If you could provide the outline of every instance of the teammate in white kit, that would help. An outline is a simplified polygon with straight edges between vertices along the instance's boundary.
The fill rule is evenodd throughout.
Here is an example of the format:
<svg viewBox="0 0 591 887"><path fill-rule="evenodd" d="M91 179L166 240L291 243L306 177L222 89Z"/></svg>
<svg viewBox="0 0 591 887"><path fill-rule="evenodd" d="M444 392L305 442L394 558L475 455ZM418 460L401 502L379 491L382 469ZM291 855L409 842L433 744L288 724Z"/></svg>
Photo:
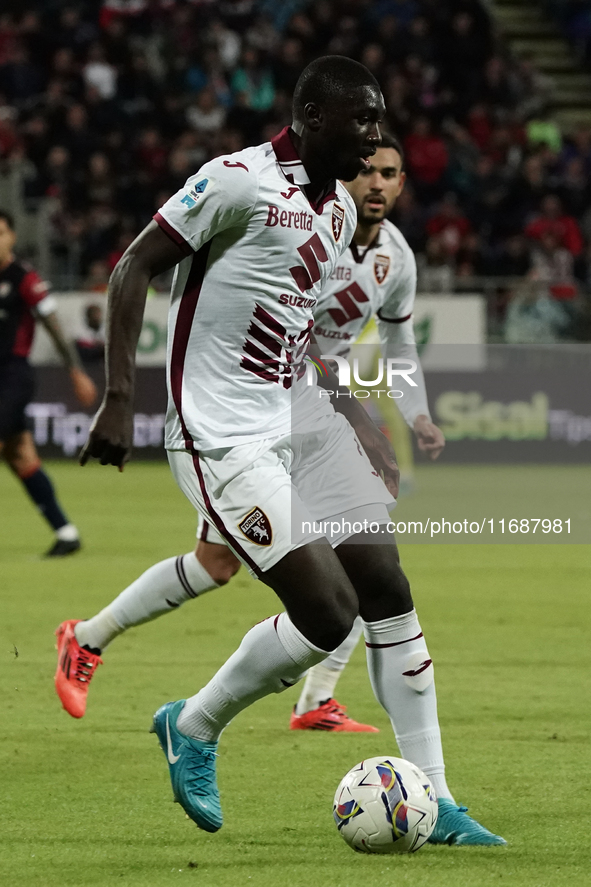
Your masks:
<svg viewBox="0 0 591 887"><path fill-rule="evenodd" d="M417 763L431 777L439 797L440 815L432 840L437 843L503 843L457 807L446 785L431 662L392 538L379 545L350 527L358 521L384 525L397 488L397 470L389 445L354 398L338 398L335 411L316 386L306 386L304 358L313 323L312 308L354 230L355 207L337 179L352 180L379 145L383 100L375 79L365 67L340 56L317 59L302 73L294 94L294 123L271 143L207 163L165 206L124 255L111 278L107 390L80 461L92 456L123 468L132 440L134 359L149 279L178 263L173 286L169 346L169 406L166 441L173 473L184 492L248 568L276 591L287 610L249 630L238 650L196 696L162 706L154 717L154 727L167 757L175 797L200 828L214 832L223 825L215 769L219 736L234 716L258 699L291 685L347 637L359 609L363 618L372 687L392 720L401 754ZM341 529L330 539L305 533L304 524L339 518ZM59 637L64 657L77 650L72 626ZM336 378L328 376L333 391L339 387Z"/></svg>

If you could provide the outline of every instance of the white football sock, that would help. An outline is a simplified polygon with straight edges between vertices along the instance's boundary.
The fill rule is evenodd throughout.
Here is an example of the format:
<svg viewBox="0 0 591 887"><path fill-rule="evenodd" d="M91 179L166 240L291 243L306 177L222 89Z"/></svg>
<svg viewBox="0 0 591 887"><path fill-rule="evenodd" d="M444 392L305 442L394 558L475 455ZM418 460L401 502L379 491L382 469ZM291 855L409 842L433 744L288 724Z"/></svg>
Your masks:
<svg viewBox="0 0 591 887"><path fill-rule="evenodd" d="M76 527L73 524L69 523L64 525L55 531L56 538L61 541L69 541L67 542L76 541L79 539L79 533Z"/></svg>
<svg viewBox="0 0 591 887"><path fill-rule="evenodd" d="M360 617L357 617L350 633L343 643L328 655L326 659L308 671L300 697L296 705L296 715L302 715L317 708L324 702L334 696L334 690L342 672L349 660L356 646L363 631L363 623Z"/></svg>
<svg viewBox="0 0 591 887"><path fill-rule="evenodd" d="M433 678L433 667L415 610L401 616L364 624L369 674L374 693L390 717L402 757L415 764L429 776L438 797L453 800L445 779L445 770L437 712L436 694Z"/></svg>
<svg viewBox="0 0 591 887"><path fill-rule="evenodd" d="M207 741L216 741L223 730L234 717L257 700L267 695L280 692L296 683L307 669L324 659L327 653L310 643L291 622L287 614L283 613L278 616L271 617L256 625L246 634L239 648L226 662L207 685L195 696L188 699L176 723L180 731L196 739Z"/></svg>
<svg viewBox="0 0 591 887"><path fill-rule="evenodd" d="M176 608L186 601L218 586L193 553L182 556L170 558L152 566L137 579L95 617L77 624L74 630L77 641L82 646L103 650L117 635L130 628L153 619Z"/></svg>

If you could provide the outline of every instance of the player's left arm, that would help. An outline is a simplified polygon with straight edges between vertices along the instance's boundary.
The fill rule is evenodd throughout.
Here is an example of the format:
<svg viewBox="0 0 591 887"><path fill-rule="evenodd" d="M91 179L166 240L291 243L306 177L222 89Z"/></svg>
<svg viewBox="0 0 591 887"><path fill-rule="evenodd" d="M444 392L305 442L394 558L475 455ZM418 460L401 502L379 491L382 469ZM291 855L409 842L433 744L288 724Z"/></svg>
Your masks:
<svg viewBox="0 0 591 887"><path fill-rule="evenodd" d="M427 454L431 460L437 459L445 445L445 438L440 428L433 423L429 410L425 381L416 345L412 318L416 289L416 266L413 255L409 251L403 272L393 284L377 314L377 324L382 350L384 357L412 361L417 367L411 376L416 386L404 385L404 396L396 401L398 407L407 424L411 427L416 437L419 449Z"/></svg>
<svg viewBox="0 0 591 887"><path fill-rule="evenodd" d="M96 401L97 393L95 384L83 369L78 355L72 343L67 340L59 322L55 309L55 300L48 293L48 286L35 271L31 270L24 277L21 284L20 291L22 297L32 311L36 319L44 326L69 373L76 397L83 406L89 407Z"/></svg>
<svg viewBox="0 0 591 887"><path fill-rule="evenodd" d="M86 407L92 406L97 398L97 389L95 383L84 370L73 344L67 340L55 312L44 315L38 313L38 318L51 338L55 347L68 371L76 397L81 404Z"/></svg>
<svg viewBox="0 0 591 887"><path fill-rule="evenodd" d="M320 349L312 335L308 354L326 368L326 373L318 378L318 385L329 392L330 399L336 411L344 415L353 428L372 465L379 473L394 499L398 498L400 474L393 448L387 437L380 431L364 408L347 387L340 385L338 378L328 363L321 360Z"/></svg>

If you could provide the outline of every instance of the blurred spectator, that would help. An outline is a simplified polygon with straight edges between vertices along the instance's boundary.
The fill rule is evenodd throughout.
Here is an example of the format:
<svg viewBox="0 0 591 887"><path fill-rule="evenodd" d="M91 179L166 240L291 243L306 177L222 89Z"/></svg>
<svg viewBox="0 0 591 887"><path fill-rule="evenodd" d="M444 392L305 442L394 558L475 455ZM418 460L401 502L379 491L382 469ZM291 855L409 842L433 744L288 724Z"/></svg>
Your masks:
<svg viewBox="0 0 591 887"><path fill-rule="evenodd" d="M200 92L195 100L187 109L186 115L187 121L193 129L200 133L208 135L216 132L223 126L226 116L226 110L222 105L218 104L214 90L210 87L206 87Z"/></svg>
<svg viewBox="0 0 591 887"><path fill-rule="evenodd" d="M82 290L89 292L104 293L107 291L110 272L107 262L103 260L96 260L90 263L87 275L82 284ZM89 324L86 324L98 330L102 325L102 308L101 310L98 324L94 327ZM84 314L88 321L88 306ZM96 318L97 311L92 314Z"/></svg>
<svg viewBox="0 0 591 887"><path fill-rule="evenodd" d="M378 0L374 5L373 15L379 23L385 16L392 16L403 26L408 26L415 19L419 12L419 8L415 0Z"/></svg>
<svg viewBox="0 0 591 887"><path fill-rule="evenodd" d="M98 303L89 303L84 310L83 321L75 341L76 348L82 361L86 363L92 363L104 360L105 347L104 312L103 305Z"/></svg>
<svg viewBox="0 0 591 887"><path fill-rule="evenodd" d="M556 123L551 117L549 108L546 107L534 118L530 120L526 127L526 131L528 143L533 146L541 144L545 144L555 153L559 153L562 145L562 137L560 129Z"/></svg>
<svg viewBox="0 0 591 887"><path fill-rule="evenodd" d="M105 263L100 263L101 274L104 279L105 268L106 270L106 284L108 282L109 277L118 261L123 255L125 251L131 244L135 238L133 232L129 231L123 231L118 237L115 247L108 255ZM91 276L93 265L95 266L95 273L98 266L92 262L89 272L88 281Z"/></svg>
<svg viewBox="0 0 591 887"><path fill-rule="evenodd" d="M272 138L291 118L291 97L300 72L311 59L328 52L347 54L365 63L377 76L386 99L387 125L406 146L408 182L391 216L418 255L422 286L441 293L469 289L486 273L512 278L535 273L539 289L564 285L591 291L591 127L583 124L564 132L548 112L554 86L551 78L536 69L531 53L516 58L491 23L486 4L478 0L318 0L273 5L264 0L112 0L70 5L71 0L36 1L14 12L0 11L0 158L2 173L21 183L28 213L48 201L49 275L58 286L79 285L83 277L100 279L101 262L111 267L155 210L211 157ZM583 56L590 45L573 10L581 4L547 4L547 8L560 11L560 23ZM493 314L499 325L509 296L506 287ZM550 194L559 198L559 207L541 203Z"/></svg>
<svg viewBox="0 0 591 887"><path fill-rule="evenodd" d="M493 127L489 111L487 107L484 103L478 102L471 107L467 116L467 128L471 138L481 151L486 151L489 145L491 139Z"/></svg>
<svg viewBox="0 0 591 887"><path fill-rule="evenodd" d="M112 173L110 162L106 154L99 152L95 152L90 156L87 169L84 180L84 187L87 197L94 203L115 204L117 197L116 181Z"/></svg>
<svg viewBox="0 0 591 887"><path fill-rule="evenodd" d="M586 176L591 174L591 127L586 124L580 124L566 141L563 147L560 157L560 161L564 168L571 159L578 158L583 162Z"/></svg>
<svg viewBox="0 0 591 887"><path fill-rule="evenodd" d="M512 344L548 344L562 341L570 324L570 316L561 303L554 300L545 293L539 293L537 287L530 285L517 294L510 302L506 315L504 337L506 342Z"/></svg>
<svg viewBox="0 0 591 887"><path fill-rule="evenodd" d="M455 256L455 269L456 277L461 277L465 278L478 276L486 273L486 261L484 253L482 241L478 234L472 232L463 236L458 250Z"/></svg>
<svg viewBox="0 0 591 887"><path fill-rule="evenodd" d="M274 99L274 87L272 74L269 68L261 64L259 53L254 49L246 48L242 55L241 64L236 70L231 82L231 87L234 93L239 93L243 94L249 107L256 111L267 111L272 106Z"/></svg>
<svg viewBox="0 0 591 887"><path fill-rule="evenodd" d="M405 188L397 199L394 211L390 217L401 231L414 252L418 252L422 250L425 244L425 209L417 202L413 186L407 181Z"/></svg>
<svg viewBox="0 0 591 887"><path fill-rule="evenodd" d="M566 162L562 174L558 177L557 191L565 208L571 215L581 217L591 203L590 185L583 158L575 155Z"/></svg>
<svg viewBox="0 0 591 887"><path fill-rule="evenodd" d="M526 158L508 193L505 207L509 223L514 228L521 227L527 218L535 213L548 188L547 173L542 156L539 153Z"/></svg>
<svg viewBox="0 0 591 887"><path fill-rule="evenodd" d="M490 107L510 108L514 106L516 98L509 74L507 65L502 57L495 55L487 60L483 73L483 81L480 93L482 100Z"/></svg>
<svg viewBox="0 0 591 887"><path fill-rule="evenodd" d="M473 193L473 183L480 155L478 148L465 128L454 121L449 121L446 128L448 139L449 165L447 172L447 181L454 191L467 197Z"/></svg>
<svg viewBox="0 0 591 887"><path fill-rule="evenodd" d="M453 192L448 192L439 204L435 213L426 224L426 230L429 237L437 236L444 255L448 258L454 256L458 251L462 240L471 230L470 222L459 207L457 197Z"/></svg>
<svg viewBox="0 0 591 887"><path fill-rule="evenodd" d="M352 16L344 15L335 21L335 32L328 44L327 49L329 54L340 54L355 57L358 53L360 42L357 19Z"/></svg>
<svg viewBox="0 0 591 887"><path fill-rule="evenodd" d="M274 79L277 89L285 90L287 93L292 94L298 78L306 63L303 46L300 40L295 38L288 38L282 43L273 65L273 71Z"/></svg>
<svg viewBox="0 0 591 887"><path fill-rule="evenodd" d="M516 109L520 119L528 119L540 113L547 105L554 83L552 79L535 68L532 53L523 53L514 65L511 78L513 90L515 94L517 103Z"/></svg>
<svg viewBox="0 0 591 887"><path fill-rule="evenodd" d="M539 216L526 227L525 235L533 240L541 241L546 234L552 234L559 246L563 247L576 257L582 252L583 241L580 229L576 221L573 217L564 214L560 199L553 195L546 195L541 203Z"/></svg>
<svg viewBox="0 0 591 887"><path fill-rule="evenodd" d="M464 106L469 106L478 93L481 77L482 65L487 59L490 49L486 26L476 20L473 14L476 4L470 12L460 11L453 16L448 32L443 39L441 48L444 67L452 87Z"/></svg>
<svg viewBox="0 0 591 887"><path fill-rule="evenodd" d="M220 20L217 19L211 22L208 32L208 41L216 47L222 64L226 70L231 70L236 66L240 55L241 41L237 32L229 28Z"/></svg>
<svg viewBox="0 0 591 887"><path fill-rule="evenodd" d="M422 63L431 64L435 62L436 56L435 43L431 31L428 19L422 15L418 15L409 22L405 43L408 54L418 57ZM382 22L380 30L383 30L384 23Z"/></svg>
<svg viewBox="0 0 591 887"><path fill-rule="evenodd" d="M525 237L519 234L514 234L505 240L494 259L489 270L491 274L506 277L525 277L531 269L531 255L528 243Z"/></svg>
<svg viewBox="0 0 591 887"><path fill-rule="evenodd" d="M87 109L80 102L70 106L67 111L64 125L58 129L57 138L68 150L73 163L78 166L84 166L90 154L97 146L99 142L98 133L89 132L89 117Z"/></svg>
<svg viewBox="0 0 591 887"><path fill-rule="evenodd" d="M565 247L561 246L557 237L554 233L548 230L541 235L538 243L532 248L532 266L529 278L548 285L549 292L554 298L563 299L573 299L577 294L577 288L574 276L574 266L573 255Z"/></svg>
<svg viewBox="0 0 591 887"><path fill-rule="evenodd" d="M420 292L431 293L442 293L449 294L453 292L454 286L454 273L449 261L443 244L438 236L431 236L426 244L425 253L417 256L418 288Z"/></svg>
<svg viewBox="0 0 591 887"><path fill-rule="evenodd" d="M140 178L146 181L153 181L160 176L166 166L167 150L163 139L160 133L156 128L151 127L144 130L140 135L139 143L136 154L140 170Z"/></svg>
<svg viewBox="0 0 591 887"><path fill-rule="evenodd" d="M7 55L6 61L0 68L0 90L6 97L9 103L17 105L23 105L43 89L46 79L36 64L31 60L28 50L21 43L14 43Z"/></svg>
<svg viewBox="0 0 591 887"><path fill-rule="evenodd" d="M411 131L405 141L404 146L407 159L407 166L419 196L426 200L434 200L441 192L444 174L448 165L448 153L444 140L438 135L432 133L429 118L421 115L413 121Z"/></svg>
<svg viewBox="0 0 591 887"><path fill-rule="evenodd" d="M115 67L106 60L105 51L103 47L100 43L95 43L90 48L88 52L87 61L82 70L83 77L86 85L95 87L102 99L111 99L116 95L117 81L117 72Z"/></svg>
<svg viewBox="0 0 591 887"><path fill-rule="evenodd" d="M500 169L494 163L489 155L481 155L478 160L471 184L472 188L467 198L470 217L477 229L488 235L495 234L502 225L501 217L503 206L509 191L508 184Z"/></svg>

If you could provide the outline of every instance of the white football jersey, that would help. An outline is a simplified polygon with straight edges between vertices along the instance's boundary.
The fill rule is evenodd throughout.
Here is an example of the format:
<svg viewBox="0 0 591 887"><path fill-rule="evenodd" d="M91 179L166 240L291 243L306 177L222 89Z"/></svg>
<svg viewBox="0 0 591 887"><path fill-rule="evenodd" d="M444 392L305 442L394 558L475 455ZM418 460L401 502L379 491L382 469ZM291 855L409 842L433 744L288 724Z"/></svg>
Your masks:
<svg viewBox="0 0 591 887"><path fill-rule="evenodd" d="M377 239L366 248L356 247L354 243L344 252L328 280L315 309L315 323L314 334L322 352L346 356L351 346L360 335L372 316L388 318L386 322L399 323L406 334L412 334L411 318L414 305L417 275L415 258L403 235L393 224L386 220L381 223Z"/></svg>
<svg viewBox="0 0 591 887"><path fill-rule="evenodd" d="M315 309L315 321L314 334L323 355L332 354L345 357L372 317L375 317L382 350L385 355L413 359L417 364L417 370L413 377L417 388L405 388L405 397L396 402L407 423L412 426L415 418L421 414L429 416L424 380L416 349L412 316L415 298L417 277L415 258L402 233L389 221L385 220L381 223L376 240L366 248L358 247L353 243L342 255L332 273Z"/></svg>
<svg viewBox="0 0 591 887"><path fill-rule="evenodd" d="M185 187L167 201L154 218L164 231L185 249L187 256L177 267L173 281L169 317L167 376L169 395L165 439L167 449L184 449L194 443L197 449L208 450L290 433L292 405L308 397L312 410L319 401L315 389L306 385L304 358L314 322L314 312L319 296L356 227L356 208L345 188L336 181L312 198L308 178L292 142L288 127L271 142L212 160L186 182Z"/></svg>

